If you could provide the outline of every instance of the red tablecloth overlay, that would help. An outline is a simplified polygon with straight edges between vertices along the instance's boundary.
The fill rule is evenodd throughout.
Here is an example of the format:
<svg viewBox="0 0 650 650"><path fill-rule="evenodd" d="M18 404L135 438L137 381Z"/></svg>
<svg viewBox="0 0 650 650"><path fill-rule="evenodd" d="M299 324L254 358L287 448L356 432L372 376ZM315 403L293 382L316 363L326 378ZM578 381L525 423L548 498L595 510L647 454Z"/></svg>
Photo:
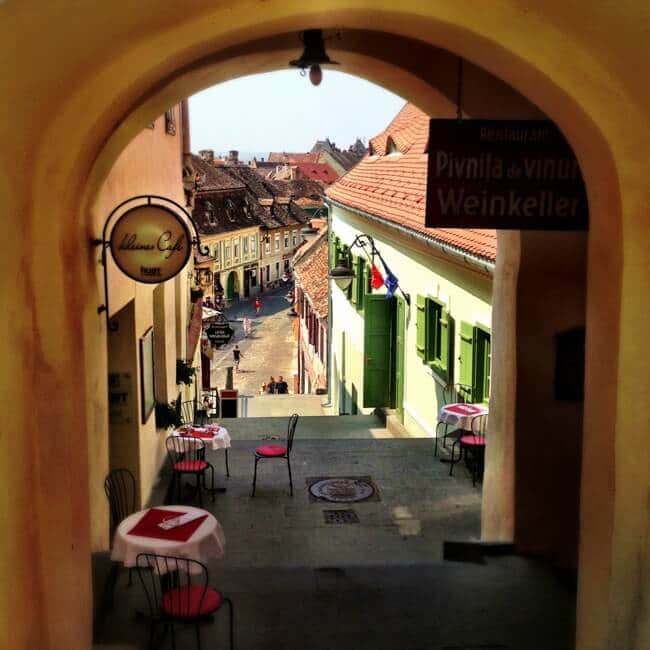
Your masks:
<svg viewBox="0 0 650 650"><path fill-rule="evenodd" d="M186 437L191 437L203 439L212 439L219 430L219 427L211 425L210 429L195 429L189 428L182 431L182 435Z"/></svg>
<svg viewBox="0 0 650 650"><path fill-rule="evenodd" d="M128 534L160 539L185 542L188 541L193 534L207 517L207 514L180 526L166 530L159 527L158 524L167 519L185 514L181 511L164 510L155 508L151 508L132 529L128 531Z"/></svg>
<svg viewBox="0 0 650 650"><path fill-rule="evenodd" d="M469 416L478 414L484 412L485 410L470 404L453 404L455 405L446 406L445 409L446 411L462 416Z"/></svg>

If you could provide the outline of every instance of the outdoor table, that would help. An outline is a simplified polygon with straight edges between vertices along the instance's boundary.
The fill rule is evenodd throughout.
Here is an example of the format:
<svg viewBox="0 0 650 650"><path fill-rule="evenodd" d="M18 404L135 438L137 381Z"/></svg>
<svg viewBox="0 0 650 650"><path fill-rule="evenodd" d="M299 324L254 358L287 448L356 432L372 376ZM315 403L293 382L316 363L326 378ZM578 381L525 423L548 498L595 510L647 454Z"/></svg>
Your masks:
<svg viewBox="0 0 650 650"><path fill-rule="evenodd" d="M198 426L186 425L173 431L172 435L176 436L191 437L199 439L207 446L209 445L213 450L226 449L230 448L231 444L231 438L226 428L218 425L212 425Z"/></svg>
<svg viewBox="0 0 650 650"><path fill-rule="evenodd" d="M223 557L225 550L225 536L221 526L215 517L207 511L194 507L182 505L170 505L151 508L134 513L123 520L116 529L110 560L123 563L125 567L135 567L138 554L145 553L187 558L197 560L205 564L209 560ZM200 515L202 519L196 519L183 525L167 530L160 528L157 524L171 517L188 513Z"/></svg>
<svg viewBox="0 0 650 650"><path fill-rule="evenodd" d="M477 404L463 403L453 403L442 407L439 414L438 421L455 427L463 431L471 431L472 421L477 416L487 415L489 410L486 406ZM440 462L449 463L450 459L444 458L440 458Z"/></svg>

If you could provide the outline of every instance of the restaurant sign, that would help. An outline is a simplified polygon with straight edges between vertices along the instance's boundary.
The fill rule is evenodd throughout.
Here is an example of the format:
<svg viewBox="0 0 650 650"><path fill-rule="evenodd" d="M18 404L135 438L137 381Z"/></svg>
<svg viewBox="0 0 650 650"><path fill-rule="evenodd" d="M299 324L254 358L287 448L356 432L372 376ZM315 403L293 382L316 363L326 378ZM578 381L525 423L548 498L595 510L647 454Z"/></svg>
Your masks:
<svg viewBox="0 0 650 650"><path fill-rule="evenodd" d="M116 264L122 272L134 280L150 284L163 282L177 275L186 265L190 256L192 244L192 238L188 227L181 217L170 209L161 205L147 204L133 207L120 216L111 232L109 247Z"/></svg>
<svg viewBox="0 0 650 650"><path fill-rule="evenodd" d="M426 227L540 230L586 230L588 226L588 203L580 168L571 148L557 127L550 121L509 121L432 119L430 123L428 157L427 198L425 223Z"/></svg>
<svg viewBox="0 0 650 650"><path fill-rule="evenodd" d="M209 325L206 331L207 336L211 343L216 346L219 346L227 344L233 336L234 331L226 320L221 322L213 323Z"/></svg>

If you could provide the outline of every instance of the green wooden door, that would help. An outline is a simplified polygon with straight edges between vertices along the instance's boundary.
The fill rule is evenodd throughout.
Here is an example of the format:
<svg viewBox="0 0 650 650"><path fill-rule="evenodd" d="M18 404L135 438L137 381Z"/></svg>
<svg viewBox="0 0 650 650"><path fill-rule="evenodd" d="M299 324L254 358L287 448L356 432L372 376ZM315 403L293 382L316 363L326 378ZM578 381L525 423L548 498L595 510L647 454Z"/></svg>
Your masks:
<svg viewBox="0 0 650 650"><path fill-rule="evenodd" d="M365 299L364 338L364 370L363 403L364 407L390 406L391 401L391 345L394 299L388 299L383 295L366 295Z"/></svg>
<svg viewBox="0 0 650 650"><path fill-rule="evenodd" d="M401 422L403 422L403 407L405 366L405 332L406 310L406 304L404 299L400 297L396 302L395 316L396 320L395 333L395 346L394 350L395 358L394 365L395 371L394 375L395 385L394 406Z"/></svg>
<svg viewBox="0 0 650 650"><path fill-rule="evenodd" d="M235 289L235 272L230 272L229 276L228 276L226 292L226 298L231 301L234 297Z"/></svg>

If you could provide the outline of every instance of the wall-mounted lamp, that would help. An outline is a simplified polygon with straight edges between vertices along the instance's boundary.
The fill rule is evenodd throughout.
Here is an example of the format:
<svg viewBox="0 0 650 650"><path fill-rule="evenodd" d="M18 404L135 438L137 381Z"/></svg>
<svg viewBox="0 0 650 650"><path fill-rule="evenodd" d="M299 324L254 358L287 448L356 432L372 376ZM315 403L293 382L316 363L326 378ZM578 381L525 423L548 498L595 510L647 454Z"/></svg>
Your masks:
<svg viewBox="0 0 650 650"><path fill-rule="evenodd" d="M377 256L383 265L386 276L383 278L383 282L387 289L387 298L391 298L398 289L401 293L407 303L410 307L410 295L404 292L399 285L397 278L393 275L376 246L372 237L365 234L361 234L356 236L349 248L351 250L356 247L362 248L369 256L374 268L374 257ZM343 291L348 289L354 278L354 273L350 267L344 262L340 262L328 273L328 279L333 280L338 287Z"/></svg>
<svg viewBox="0 0 650 650"><path fill-rule="evenodd" d="M324 43L322 30L318 29L310 29L303 32L302 38L305 48L300 58L289 62L290 66L301 68L301 74L305 74L306 69L309 68L309 77L312 84L318 86L322 80L322 72L321 65L338 65L338 62L332 61L326 53Z"/></svg>

